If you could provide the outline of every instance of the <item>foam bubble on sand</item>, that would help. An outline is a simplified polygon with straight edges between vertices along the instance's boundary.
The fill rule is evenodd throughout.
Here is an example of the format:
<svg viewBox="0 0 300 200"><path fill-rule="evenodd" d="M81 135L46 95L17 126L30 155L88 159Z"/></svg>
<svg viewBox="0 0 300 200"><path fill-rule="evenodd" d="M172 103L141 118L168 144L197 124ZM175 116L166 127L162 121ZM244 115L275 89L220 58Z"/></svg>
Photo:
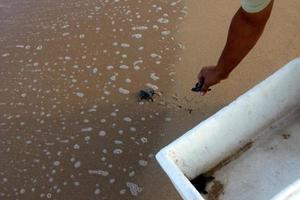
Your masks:
<svg viewBox="0 0 300 200"><path fill-rule="evenodd" d="M93 128L91 127L85 127L87 128L83 128L82 127L81 132L89 132L93 130Z"/></svg>
<svg viewBox="0 0 300 200"><path fill-rule="evenodd" d="M151 57L157 59L161 59L162 57L162 56L155 53L151 53L150 56Z"/></svg>
<svg viewBox="0 0 300 200"><path fill-rule="evenodd" d="M26 46L22 45L16 45L16 48L24 48Z"/></svg>
<svg viewBox="0 0 300 200"><path fill-rule="evenodd" d="M76 96L81 97L81 98L84 97L84 93L80 92L76 92Z"/></svg>
<svg viewBox="0 0 300 200"><path fill-rule="evenodd" d="M106 157L101 157L101 161L103 161L103 163L106 159Z"/></svg>
<svg viewBox="0 0 300 200"><path fill-rule="evenodd" d="M116 180L114 179L110 179L109 181L112 185L113 182L114 184Z"/></svg>
<svg viewBox="0 0 300 200"><path fill-rule="evenodd" d="M21 188L19 192L21 193L19 194L23 194L27 191L23 188L22 189Z"/></svg>
<svg viewBox="0 0 300 200"><path fill-rule="evenodd" d="M42 47L44 46L40 45L38 46L37 46L36 50L42 50L44 48Z"/></svg>
<svg viewBox="0 0 300 200"><path fill-rule="evenodd" d="M129 174L129 177L133 177L135 175L135 171L130 171L132 172L129 172L128 176Z"/></svg>
<svg viewBox="0 0 300 200"><path fill-rule="evenodd" d="M126 182L126 185L129 189L130 193L134 196L138 196L139 193L142 192L143 188L138 186L137 184L130 182Z"/></svg>
<svg viewBox="0 0 300 200"><path fill-rule="evenodd" d="M125 48L129 48L130 46L130 44L125 43L121 43L121 47Z"/></svg>
<svg viewBox="0 0 300 200"><path fill-rule="evenodd" d="M106 135L106 132L102 130L98 133L99 136L103 136L102 137Z"/></svg>
<svg viewBox="0 0 300 200"><path fill-rule="evenodd" d="M125 117L122 119L126 122L132 122L132 119L129 117Z"/></svg>
<svg viewBox="0 0 300 200"><path fill-rule="evenodd" d="M126 83L131 83L132 82L131 79L127 78L125 80Z"/></svg>
<svg viewBox="0 0 300 200"><path fill-rule="evenodd" d="M71 157L70 160L71 162L75 162L76 159L73 157Z"/></svg>
<svg viewBox="0 0 300 200"><path fill-rule="evenodd" d="M51 177L47 180L51 183L52 183L54 179L52 178L54 177Z"/></svg>
<svg viewBox="0 0 300 200"><path fill-rule="evenodd" d="M7 57L11 54L9 53L6 53L2 54L2 57Z"/></svg>
<svg viewBox="0 0 300 200"><path fill-rule="evenodd" d="M138 34L132 34L132 37L138 39L142 38L142 34L136 33Z"/></svg>
<svg viewBox="0 0 300 200"><path fill-rule="evenodd" d="M135 66L139 64L142 64L143 62L143 60L137 60L133 62L134 67Z"/></svg>
<svg viewBox="0 0 300 200"><path fill-rule="evenodd" d="M129 131L130 130L132 132L136 132L136 128L134 127L130 127Z"/></svg>
<svg viewBox="0 0 300 200"><path fill-rule="evenodd" d="M139 70L140 68L139 64L142 64L143 62L143 60L139 59L141 60L137 60L133 62L133 67L135 70Z"/></svg>
<svg viewBox="0 0 300 200"><path fill-rule="evenodd" d="M188 15L188 11L186 10L179 10L181 11L179 12L184 14L184 16Z"/></svg>
<svg viewBox="0 0 300 200"><path fill-rule="evenodd" d="M98 110L96 108L98 107L94 107L92 108L91 108L87 111L90 112L96 112Z"/></svg>
<svg viewBox="0 0 300 200"><path fill-rule="evenodd" d="M122 64L124 65L120 65L119 68L122 69L129 69L129 66Z"/></svg>
<svg viewBox="0 0 300 200"><path fill-rule="evenodd" d="M111 65L107 65L109 66L106 66L107 71L108 70L112 70L114 67Z"/></svg>
<svg viewBox="0 0 300 200"><path fill-rule="evenodd" d="M166 36L170 34L172 32L168 30L166 31L162 31L161 34L162 36Z"/></svg>
<svg viewBox="0 0 300 200"><path fill-rule="evenodd" d="M123 150L121 149L114 149L113 151L113 155L114 154L118 155L123 153Z"/></svg>
<svg viewBox="0 0 300 200"><path fill-rule="evenodd" d="M165 120L166 122L170 122L172 119L170 117L166 117Z"/></svg>
<svg viewBox="0 0 300 200"><path fill-rule="evenodd" d="M83 139L87 142L92 138L89 136L87 136Z"/></svg>
<svg viewBox="0 0 300 200"><path fill-rule="evenodd" d="M116 75L114 75L110 77L111 82L112 81L115 81L116 79Z"/></svg>
<svg viewBox="0 0 300 200"><path fill-rule="evenodd" d="M163 24L165 24L169 22L169 20L165 18L160 18L156 21Z"/></svg>
<svg viewBox="0 0 300 200"><path fill-rule="evenodd" d="M106 95L110 95L110 92L105 90L103 93Z"/></svg>
<svg viewBox="0 0 300 200"><path fill-rule="evenodd" d="M99 195L101 190L98 188L96 189L95 189L94 193L95 195Z"/></svg>
<svg viewBox="0 0 300 200"><path fill-rule="evenodd" d="M80 149L80 145L78 144L74 144L73 148L76 150Z"/></svg>
<svg viewBox="0 0 300 200"><path fill-rule="evenodd" d="M148 156L149 158L153 158L154 156L154 154L149 154Z"/></svg>
<svg viewBox="0 0 300 200"><path fill-rule="evenodd" d="M138 30L143 31L148 29L148 27L146 26L136 26L132 27L132 30L135 30L133 31Z"/></svg>
<svg viewBox="0 0 300 200"><path fill-rule="evenodd" d="M76 168L76 169L80 167L81 166L81 162L80 161L76 161L74 164L74 168Z"/></svg>
<svg viewBox="0 0 300 200"><path fill-rule="evenodd" d="M148 165L148 162L145 160L140 160L138 161L139 165L144 167Z"/></svg>
<svg viewBox="0 0 300 200"><path fill-rule="evenodd" d="M117 114L116 112L112 112L110 115L114 117L118 115Z"/></svg>
<svg viewBox="0 0 300 200"><path fill-rule="evenodd" d="M159 28L159 26L157 25L153 25L152 28L156 30L160 29Z"/></svg>
<svg viewBox="0 0 300 200"><path fill-rule="evenodd" d="M126 95L130 93L130 91L126 89L122 88L119 88L118 91L122 94L126 94Z"/></svg>
<svg viewBox="0 0 300 200"><path fill-rule="evenodd" d="M30 140L28 140L24 143L28 144L32 144L32 141Z"/></svg>
<svg viewBox="0 0 300 200"><path fill-rule="evenodd" d="M124 141L119 140L114 140L114 144L120 145L125 143L122 142Z"/></svg>
<svg viewBox="0 0 300 200"><path fill-rule="evenodd" d="M88 170L88 173L91 175L95 175L108 176L109 174L109 172L108 171L100 170Z"/></svg>
<svg viewBox="0 0 300 200"><path fill-rule="evenodd" d="M151 79L155 81L156 81L160 78L155 74L157 73L151 73L150 76Z"/></svg>
<svg viewBox="0 0 300 200"><path fill-rule="evenodd" d="M98 70L97 68L93 68L92 72L95 74L99 71Z"/></svg>
<svg viewBox="0 0 300 200"><path fill-rule="evenodd" d="M140 70L140 66L134 66L133 68L136 70Z"/></svg>
<svg viewBox="0 0 300 200"><path fill-rule="evenodd" d="M146 86L153 89L154 90L158 90L159 88L159 87L153 84L149 83L147 83Z"/></svg>
<svg viewBox="0 0 300 200"><path fill-rule="evenodd" d="M145 137L143 137L140 139L143 144L147 143L148 141L149 140Z"/></svg>
<svg viewBox="0 0 300 200"><path fill-rule="evenodd" d="M35 67L39 66L39 63L38 62L34 62L33 65Z"/></svg>
<svg viewBox="0 0 300 200"><path fill-rule="evenodd" d="M123 195L127 192L125 191L127 190L123 189L121 190L120 191L120 195Z"/></svg>
<svg viewBox="0 0 300 200"><path fill-rule="evenodd" d="M53 164L55 166L59 166L60 165L60 161L54 161Z"/></svg>

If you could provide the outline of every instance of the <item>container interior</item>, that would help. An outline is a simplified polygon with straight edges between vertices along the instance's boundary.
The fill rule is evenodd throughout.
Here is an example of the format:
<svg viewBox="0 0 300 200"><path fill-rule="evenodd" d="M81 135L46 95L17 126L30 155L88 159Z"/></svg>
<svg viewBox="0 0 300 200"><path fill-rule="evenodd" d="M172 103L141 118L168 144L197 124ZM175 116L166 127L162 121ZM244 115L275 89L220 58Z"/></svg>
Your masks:
<svg viewBox="0 0 300 200"><path fill-rule="evenodd" d="M214 175L217 181L218 188L212 184L208 190L211 194L206 197L206 199L235 200L247 200L252 199L261 200L270 199L285 188L300 178L300 161L299 157L300 153L300 109L298 108L289 113L281 119L276 121L263 131L255 138L249 149L230 162L225 165L221 168L215 171Z"/></svg>

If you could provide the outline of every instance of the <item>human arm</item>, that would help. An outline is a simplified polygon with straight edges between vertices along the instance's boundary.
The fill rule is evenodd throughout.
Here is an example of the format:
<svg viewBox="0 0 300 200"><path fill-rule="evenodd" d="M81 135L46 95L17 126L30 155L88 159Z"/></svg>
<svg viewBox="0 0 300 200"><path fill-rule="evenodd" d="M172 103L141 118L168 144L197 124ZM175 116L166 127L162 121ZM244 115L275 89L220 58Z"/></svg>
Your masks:
<svg viewBox="0 0 300 200"><path fill-rule="evenodd" d="M273 0L272 0L266 8L261 11L257 13L251 13L247 12L241 7L234 16L231 23L227 37L227 41L222 53L216 66L208 66L203 68L198 75L198 80L204 79L204 84L202 88L201 93L203 96L208 90L208 88L218 83L222 80L226 79L235 67L236 67L255 45L262 34L265 26L270 16L273 4Z"/></svg>

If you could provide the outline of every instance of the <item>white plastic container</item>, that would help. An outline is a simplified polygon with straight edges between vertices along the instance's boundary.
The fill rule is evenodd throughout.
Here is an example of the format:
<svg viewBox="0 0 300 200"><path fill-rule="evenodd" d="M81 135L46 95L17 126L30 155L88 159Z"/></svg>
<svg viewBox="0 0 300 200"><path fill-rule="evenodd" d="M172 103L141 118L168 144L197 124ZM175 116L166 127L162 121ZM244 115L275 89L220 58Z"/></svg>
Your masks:
<svg viewBox="0 0 300 200"><path fill-rule="evenodd" d="M156 156L159 163L168 176L183 199L190 200L200 200L204 199L189 181L201 174L206 172L226 158L260 135L264 133L266 129L271 130L270 126L300 107L300 58L292 61L265 80L221 110L189 131L179 138L161 150ZM294 180L276 192L271 190L277 190L279 186L274 188L267 188L265 197L271 194L276 194L296 180ZM249 156L259 163L261 158ZM300 184L295 184L296 189L292 191L300 190ZM236 199L248 199L245 195L240 196ZM274 168L274 174L279 169L284 168L283 164L282 167ZM279 196L276 200L288 199ZM297 126L290 130L298 131ZM267 179L261 183L269 184ZM253 199L260 200L253 194ZM282 180L274 178L274 182ZM300 148L299 150L299 164L300 162ZM300 172L300 166L294 166L298 168Z"/></svg>

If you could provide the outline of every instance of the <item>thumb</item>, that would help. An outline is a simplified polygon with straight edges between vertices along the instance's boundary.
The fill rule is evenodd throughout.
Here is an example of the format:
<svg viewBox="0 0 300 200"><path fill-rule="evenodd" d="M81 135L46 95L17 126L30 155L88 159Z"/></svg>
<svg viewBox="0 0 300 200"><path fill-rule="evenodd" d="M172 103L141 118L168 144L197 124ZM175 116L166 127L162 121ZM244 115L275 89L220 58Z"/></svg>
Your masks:
<svg viewBox="0 0 300 200"><path fill-rule="evenodd" d="M200 95L204 96L207 92L211 91L210 86L211 85L209 85L204 82L202 88L200 92Z"/></svg>
<svg viewBox="0 0 300 200"><path fill-rule="evenodd" d="M201 89L200 94L200 95L204 96L207 92L208 90L209 92L209 87L204 81L204 83Z"/></svg>

